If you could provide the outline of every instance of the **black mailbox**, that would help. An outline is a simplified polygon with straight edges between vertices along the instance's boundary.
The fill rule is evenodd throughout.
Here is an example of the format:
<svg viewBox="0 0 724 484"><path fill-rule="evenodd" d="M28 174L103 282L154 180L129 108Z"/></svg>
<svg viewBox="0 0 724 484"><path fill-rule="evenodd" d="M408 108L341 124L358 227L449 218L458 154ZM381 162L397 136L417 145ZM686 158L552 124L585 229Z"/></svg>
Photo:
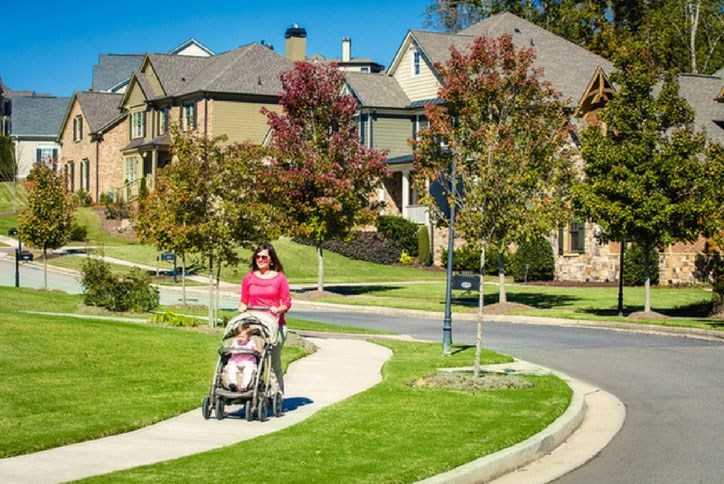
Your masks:
<svg viewBox="0 0 724 484"><path fill-rule="evenodd" d="M174 262L176 259L176 255L173 253L167 252L163 252L161 255L161 260L164 261L169 261Z"/></svg>
<svg viewBox="0 0 724 484"><path fill-rule="evenodd" d="M14 237L18 235L18 231L17 229L13 227L8 230L8 235Z"/></svg>
<svg viewBox="0 0 724 484"><path fill-rule="evenodd" d="M479 291L480 287L480 282L479 275L475 274L468 275L466 274L457 274L452 276L452 289L458 290L473 291Z"/></svg>
<svg viewBox="0 0 724 484"><path fill-rule="evenodd" d="M20 252L20 260L25 261L33 261L33 255L31 252L27 251L24 251Z"/></svg>

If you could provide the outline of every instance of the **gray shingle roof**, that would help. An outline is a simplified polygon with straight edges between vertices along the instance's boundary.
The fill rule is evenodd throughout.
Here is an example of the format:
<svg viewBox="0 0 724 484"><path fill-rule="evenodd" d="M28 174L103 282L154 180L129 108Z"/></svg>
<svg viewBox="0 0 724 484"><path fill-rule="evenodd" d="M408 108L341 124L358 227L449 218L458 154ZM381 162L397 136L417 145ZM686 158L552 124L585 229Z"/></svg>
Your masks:
<svg viewBox="0 0 724 484"><path fill-rule="evenodd" d="M91 90L96 92L107 91L124 81L128 80L131 76L133 72L139 68L144 56L143 54L100 54L98 64L93 67L93 76Z"/></svg>
<svg viewBox="0 0 724 484"><path fill-rule="evenodd" d="M11 134L20 136L41 135L57 136L67 108L70 98L66 97L55 97L34 96L30 97L14 97L12 101L12 119Z"/></svg>
<svg viewBox="0 0 724 484"><path fill-rule="evenodd" d="M378 107L405 108L410 106L410 100L395 79L386 75L349 72L345 73L348 85L363 107Z"/></svg>
<svg viewBox="0 0 724 484"><path fill-rule="evenodd" d="M123 94L91 92L79 92L75 94L82 110L88 126L89 132L94 133L101 131L109 125L122 117L119 106Z"/></svg>
<svg viewBox="0 0 724 484"><path fill-rule="evenodd" d="M570 99L574 104L579 101L597 67L601 67L606 74L613 71L613 64L602 57L588 51L511 13L505 12L487 18L471 26L457 34L445 34L417 31L411 32L420 47L433 62L444 62L449 59L449 46L454 45L459 51L464 51L476 37L484 36L497 37L506 33L511 35L517 48L532 47L536 55L535 66L543 68L543 77L551 82L554 87L562 93L564 99Z"/></svg>
<svg viewBox="0 0 724 484"><path fill-rule="evenodd" d="M720 143L724 143L724 109L724 105L715 101L724 81L721 77L687 74L678 75L680 87L680 96L686 100L695 112L695 124L697 129L704 129L709 139Z"/></svg>
<svg viewBox="0 0 724 484"><path fill-rule="evenodd" d="M197 57L153 54L149 55L149 59L160 80L167 96L178 96L200 91L226 93L268 95L277 95L281 90L280 74L293 67L293 63L266 47L253 43L209 58Z"/></svg>

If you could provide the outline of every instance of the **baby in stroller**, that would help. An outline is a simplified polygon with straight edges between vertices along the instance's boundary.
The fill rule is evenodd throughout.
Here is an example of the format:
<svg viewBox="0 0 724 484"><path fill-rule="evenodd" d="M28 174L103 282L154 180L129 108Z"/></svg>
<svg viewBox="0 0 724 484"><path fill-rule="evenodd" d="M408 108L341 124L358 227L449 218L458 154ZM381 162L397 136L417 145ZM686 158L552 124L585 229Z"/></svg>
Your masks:
<svg viewBox="0 0 724 484"><path fill-rule="evenodd" d="M226 416L225 406L235 404L243 404L246 420L257 418L261 421L266 420L269 409L275 417L281 416L283 396L272 370L272 350L277 343L279 330L276 316L269 314L267 307L249 307L247 311L236 316L229 321L224 331L216 367L209 394L202 402L202 411L204 418L209 419L213 410L220 421Z"/></svg>
<svg viewBox="0 0 724 484"><path fill-rule="evenodd" d="M260 348L252 336L262 337L259 330L255 328L253 329L247 321L237 326L236 331L236 336L232 343L231 348L232 352L223 370L225 377L222 377L228 382L226 386L233 392L241 391L245 391L249 388L258 366L257 360L260 353ZM237 381L240 373L242 378L241 384Z"/></svg>

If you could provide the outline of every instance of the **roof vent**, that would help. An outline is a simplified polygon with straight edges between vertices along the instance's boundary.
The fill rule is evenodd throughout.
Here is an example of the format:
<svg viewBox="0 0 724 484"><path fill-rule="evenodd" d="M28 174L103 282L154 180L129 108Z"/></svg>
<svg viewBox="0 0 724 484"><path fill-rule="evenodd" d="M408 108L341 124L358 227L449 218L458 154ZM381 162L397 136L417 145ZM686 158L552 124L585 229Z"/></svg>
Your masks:
<svg viewBox="0 0 724 484"><path fill-rule="evenodd" d="M262 80L260 76L258 76L257 80L257 84L260 85L262 85Z"/></svg>
<svg viewBox="0 0 724 484"><path fill-rule="evenodd" d="M535 46L535 43L533 38L532 37L529 41L530 46Z"/></svg>
<svg viewBox="0 0 724 484"><path fill-rule="evenodd" d="M514 32L517 33L521 33L521 31L516 27L515 29L514 27Z"/></svg>

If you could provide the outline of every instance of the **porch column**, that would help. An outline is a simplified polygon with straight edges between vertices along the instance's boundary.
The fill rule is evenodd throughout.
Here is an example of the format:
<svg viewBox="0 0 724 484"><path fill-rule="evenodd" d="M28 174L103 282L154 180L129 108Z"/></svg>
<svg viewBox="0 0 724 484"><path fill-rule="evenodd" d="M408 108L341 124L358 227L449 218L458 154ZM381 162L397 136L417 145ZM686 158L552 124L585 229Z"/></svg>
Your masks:
<svg viewBox="0 0 724 484"><path fill-rule="evenodd" d="M406 170L402 172L402 201L401 214L403 218L408 219L408 207L410 203L410 171Z"/></svg>
<svg viewBox="0 0 724 484"><path fill-rule="evenodd" d="M151 171L151 177L150 184L148 184L148 189L152 192L155 188L156 174L157 170L158 158L158 150L154 149L152 152Z"/></svg>

